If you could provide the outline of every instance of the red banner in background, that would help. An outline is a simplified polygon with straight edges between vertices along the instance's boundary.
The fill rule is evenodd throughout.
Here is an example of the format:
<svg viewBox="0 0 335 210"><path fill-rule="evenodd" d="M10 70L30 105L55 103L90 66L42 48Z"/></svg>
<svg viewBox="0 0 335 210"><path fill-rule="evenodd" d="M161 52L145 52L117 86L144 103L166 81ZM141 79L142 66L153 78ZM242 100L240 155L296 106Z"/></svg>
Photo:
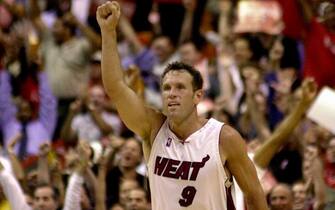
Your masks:
<svg viewBox="0 0 335 210"><path fill-rule="evenodd" d="M279 34L283 30L282 13L280 5L275 1L248 0L249 1L241 1L238 3L237 18L237 22L234 28L234 32L239 33L247 33L249 32L254 33L261 32L269 34Z"/></svg>

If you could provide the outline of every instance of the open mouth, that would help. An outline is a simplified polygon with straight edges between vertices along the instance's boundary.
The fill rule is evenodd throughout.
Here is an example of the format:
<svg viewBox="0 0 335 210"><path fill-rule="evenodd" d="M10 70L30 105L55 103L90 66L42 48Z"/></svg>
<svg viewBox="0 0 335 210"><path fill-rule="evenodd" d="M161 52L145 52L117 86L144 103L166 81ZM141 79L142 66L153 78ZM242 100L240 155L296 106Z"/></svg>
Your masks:
<svg viewBox="0 0 335 210"><path fill-rule="evenodd" d="M129 156L125 156L124 159L126 161L130 161L131 159L131 157Z"/></svg>
<svg viewBox="0 0 335 210"><path fill-rule="evenodd" d="M175 107L181 105L178 103L174 102L170 102L169 104L168 102L168 107Z"/></svg>

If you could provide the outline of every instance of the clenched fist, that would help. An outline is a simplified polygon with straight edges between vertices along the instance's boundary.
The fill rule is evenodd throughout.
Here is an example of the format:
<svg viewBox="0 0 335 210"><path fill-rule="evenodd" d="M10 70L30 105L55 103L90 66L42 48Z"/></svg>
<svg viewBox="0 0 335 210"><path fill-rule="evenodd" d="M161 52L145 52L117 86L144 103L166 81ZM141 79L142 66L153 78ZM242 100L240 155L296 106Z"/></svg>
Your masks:
<svg viewBox="0 0 335 210"><path fill-rule="evenodd" d="M313 78L307 78L305 79L304 80L302 86L302 99L307 103L311 103L314 99L317 93L317 85Z"/></svg>
<svg viewBox="0 0 335 210"><path fill-rule="evenodd" d="M116 29L120 16L121 12L119 3L115 1L111 2L110 3L109 1L98 7L96 14L96 16L97 20L102 32L114 32Z"/></svg>

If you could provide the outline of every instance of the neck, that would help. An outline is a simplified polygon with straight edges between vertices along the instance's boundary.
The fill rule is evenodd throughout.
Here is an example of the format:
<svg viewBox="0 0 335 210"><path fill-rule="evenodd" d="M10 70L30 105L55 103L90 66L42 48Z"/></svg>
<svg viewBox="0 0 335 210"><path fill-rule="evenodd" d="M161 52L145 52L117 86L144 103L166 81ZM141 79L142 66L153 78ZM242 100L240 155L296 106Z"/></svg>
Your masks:
<svg viewBox="0 0 335 210"><path fill-rule="evenodd" d="M133 168L120 167L120 169L122 173L122 177L126 179L135 179L137 174L135 169Z"/></svg>
<svg viewBox="0 0 335 210"><path fill-rule="evenodd" d="M168 120L169 127L177 137L181 140L185 140L193 133L202 127L207 121L207 120L203 118L199 118L196 111L194 112L193 112L185 119L180 121L169 119L169 122Z"/></svg>

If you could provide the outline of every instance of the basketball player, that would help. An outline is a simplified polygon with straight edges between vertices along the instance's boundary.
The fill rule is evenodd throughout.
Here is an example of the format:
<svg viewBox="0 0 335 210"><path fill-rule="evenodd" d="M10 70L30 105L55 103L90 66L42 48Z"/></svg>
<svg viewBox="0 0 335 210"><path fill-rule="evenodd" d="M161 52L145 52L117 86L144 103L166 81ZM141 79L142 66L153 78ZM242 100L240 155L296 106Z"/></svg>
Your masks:
<svg viewBox="0 0 335 210"><path fill-rule="evenodd" d="M163 105L163 114L145 106L144 102L128 87L124 81L117 48L117 36L116 29L120 15L120 6L116 1L103 4L97 9L97 19L101 29L102 37L102 74L104 86L110 98L114 102L120 116L128 128L143 138L143 149L148 168L153 210L176 210L181 209L204 210L221 210L234 209L232 196L230 192L233 188L232 177L236 179L244 194L249 210L263 210L267 209L265 198L256 174L255 168L247 155L245 145L239 134L232 128L213 119L203 119L198 116L196 107L203 95L202 85L203 81L198 71L189 66L179 62L170 64L166 69L163 75L161 84Z"/></svg>

